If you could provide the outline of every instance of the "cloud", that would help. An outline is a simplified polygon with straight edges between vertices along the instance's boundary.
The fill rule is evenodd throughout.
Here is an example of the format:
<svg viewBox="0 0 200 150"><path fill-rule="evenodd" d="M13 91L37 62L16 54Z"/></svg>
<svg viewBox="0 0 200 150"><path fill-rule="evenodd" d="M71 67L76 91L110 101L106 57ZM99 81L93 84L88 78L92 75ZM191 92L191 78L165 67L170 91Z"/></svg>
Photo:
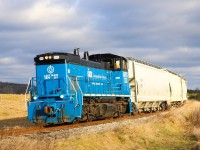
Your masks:
<svg viewBox="0 0 200 150"><path fill-rule="evenodd" d="M3 57L5 58L0 58L0 64L3 65L12 64L16 62L16 59L11 57Z"/></svg>
<svg viewBox="0 0 200 150"><path fill-rule="evenodd" d="M163 45L168 47L179 46L185 46L185 42L192 43L193 40L187 39L190 35L199 37L198 28L199 26L195 24L188 21L190 17L187 13L191 11L198 6L199 2L197 1L190 2L188 1L165 1L167 2L159 1L152 2L142 1L130 1L116 2L110 1L106 3L105 1L91 3L91 1L87 1L86 6L92 7L89 12L91 11L95 17L96 26L95 26L97 30L101 30L105 35L108 40L123 41L123 43L119 45L123 46L136 47L162 47Z"/></svg>
<svg viewBox="0 0 200 150"><path fill-rule="evenodd" d="M199 31L200 21L199 17L200 9L200 2L196 0L189 1L185 0L177 0L161 1L157 0L151 1L143 0L105 1L107 0L96 1L86 0L82 1L78 0L70 0L66 1L62 0L20 0L16 1L2 0L0 2L0 49L1 53L0 60L0 69L4 70L0 78L6 80L10 81L14 73L18 73L17 77L21 77L21 80L12 79L13 82L17 81L26 82L22 77L34 76L34 64L33 59L35 55L51 51L71 52L74 48L78 47L83 50L88 50L90 54L108 52L126 56L130 56L141 59L160 66L171 69L186 76L190 88L200 87L195 82L200 74L199 68L200 61L199 57L200 53L200 29Z"/></svg>

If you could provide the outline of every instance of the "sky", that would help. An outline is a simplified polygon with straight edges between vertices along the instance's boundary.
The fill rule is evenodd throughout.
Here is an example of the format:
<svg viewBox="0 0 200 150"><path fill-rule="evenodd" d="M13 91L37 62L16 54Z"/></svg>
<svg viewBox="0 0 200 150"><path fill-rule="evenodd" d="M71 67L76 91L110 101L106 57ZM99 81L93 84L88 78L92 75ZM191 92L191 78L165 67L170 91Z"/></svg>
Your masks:
<svg viewBox="0 0 200 150"><path fill-rule="evenodd" d="M80 48L80 52L89 51L89 54L102 53L110 53L137 58L168 69L180 74L186 78L189 89L193 89L200 88L200 0L194 0L126 0L121 1L111 0L103 0L99 1L87 0L17 0L0 0L0 81L19 83L28 83L29 78L35 75L34 57L38 54L49 52L64 52L73 53L73 48Z"/></svg>

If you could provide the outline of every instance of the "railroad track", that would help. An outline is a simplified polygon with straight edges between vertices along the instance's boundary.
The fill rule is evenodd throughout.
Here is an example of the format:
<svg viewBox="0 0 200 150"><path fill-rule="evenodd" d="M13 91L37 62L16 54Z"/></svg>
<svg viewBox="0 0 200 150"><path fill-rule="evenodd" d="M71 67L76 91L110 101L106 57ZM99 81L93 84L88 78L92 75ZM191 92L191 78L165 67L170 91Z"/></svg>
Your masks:
<svg viewBox="0 0 200 150"><path fill-rule="evenodd" d="M90 126L102 124L115 122L119 122L128 119L135 119L152 116L155 115L162 113L160 112L155 112L153 113L145 113L137 114L133 116L126 115L122 117L118 118L114 118L102 120L100 120L89 122L83 122L76 124L62 124L50 126L36 126L23 128L15 129L4 130L0 130L0 138L2 138L10 136L15 136L26 135L36 133L42 133L56 131L61 130L65 130L74 128L78 128L88 126Z"/></svg>

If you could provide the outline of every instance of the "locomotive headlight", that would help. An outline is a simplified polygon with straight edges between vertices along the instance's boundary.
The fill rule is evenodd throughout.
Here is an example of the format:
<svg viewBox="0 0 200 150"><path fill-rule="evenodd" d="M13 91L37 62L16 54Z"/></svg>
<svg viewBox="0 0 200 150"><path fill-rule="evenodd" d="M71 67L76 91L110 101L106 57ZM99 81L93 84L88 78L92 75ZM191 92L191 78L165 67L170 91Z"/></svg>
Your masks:
<svg viewBox="0 0 200 150"><path fill-rule="evenodd" d="M33 99L35 100L39 97L36 96L34 96Z"/></svg>
<svg viewBox="0 0 200 150"><path fill-rule="evenodd" d="M64 97L64 95L60 95L60 98L63 99Z"/></svg>
<svg viewBox="0 0 200 150"><path fill-rule="evenodd" d="M45 56L46 61L49 57L47 56Z"/></svg>
<svg viewBox="0 0 200 150"><path fill-rule="evenodd" d="M52 56L49 56L49 59L52 59Z"/></svg>
<svg viewBox="0 0 200 150"><path fill-rule="evenodd" d="M41 61L44 60L44 57L39 57L40 62Z"/></svg>
<svg viewBox="0 0 200 150"><path fill-rule="evenodd" d="M59 59L61 57L57 56L54 56L54 59Z"/></svg>

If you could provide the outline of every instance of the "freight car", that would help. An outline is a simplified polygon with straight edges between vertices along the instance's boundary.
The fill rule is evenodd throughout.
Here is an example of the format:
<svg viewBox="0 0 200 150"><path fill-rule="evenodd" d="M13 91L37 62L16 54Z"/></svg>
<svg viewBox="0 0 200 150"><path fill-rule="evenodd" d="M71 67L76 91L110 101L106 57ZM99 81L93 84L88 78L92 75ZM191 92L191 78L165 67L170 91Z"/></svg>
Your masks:
<svg viewBox="0 0 200 150"><path fill-rule="evenodd" d="M177 105L181 105L186 98L186 82L184 78L168 70L148 64L132 58L124 58L124 57L108 53L104 54L96 54L89 56L88 52L84 52L84 58L80 57L78 49L74 49L74 54L66 53L58 53L56 52L37 55L34 59L36 68L36 77L32 78L29 85L30 99L27 104L28 106L28 120L34 123L54 123L71 122L76 123L80 121L89 121L114 117L119 117L125 114L132 114L136 112L147 112L167 109L170 106Z"/></svg>
<svg viewBox="0 0 200 150"><path fill-rule="evenodd" d="M128 69L129 81L131 89L131 100L133 104L134 109L133 110L141 112L149 112L166 109L170 107L183 105L182 104L187 100L187 89L186 80L181 76L171 71L161 67L153 65L143 61L133 58L129 57L127 58L128 62Z"/></svg>

